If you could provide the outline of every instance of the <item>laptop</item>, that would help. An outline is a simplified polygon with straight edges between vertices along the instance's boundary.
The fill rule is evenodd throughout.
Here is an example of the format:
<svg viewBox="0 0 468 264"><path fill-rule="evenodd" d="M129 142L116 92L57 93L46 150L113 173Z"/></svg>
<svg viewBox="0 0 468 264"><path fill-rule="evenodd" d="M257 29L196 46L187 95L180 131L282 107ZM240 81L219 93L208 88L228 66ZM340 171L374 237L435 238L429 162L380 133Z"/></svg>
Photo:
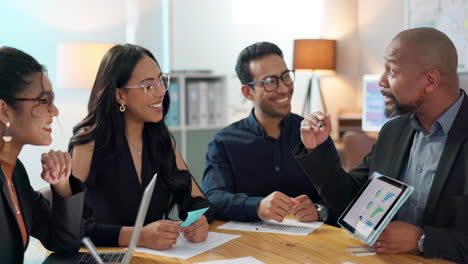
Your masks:
<svg viewBox="0 0 468 264"><path fill-rule="evenodd" d="M104 252L98 253L101 258L106 264L111 262L116 263L129 264L135 250L143 225L147 213L157 177L157 172L145 189L140 205L134 227L128 248L126 252ZM62 253L52 253L42 264L96 264L98 263L90 253L79 252L81 253L66 254Z"/></svg>
<svg viewBox="0 0 468 264"><path fill-rule="evenodd" d="M390 221L391 221L398 210L410 196L414 189L413 187L389 177L382 175L375 171L371 177L348 206L338 220L339 225L353 234L356 238L369 245L373 245Z"/></svg>

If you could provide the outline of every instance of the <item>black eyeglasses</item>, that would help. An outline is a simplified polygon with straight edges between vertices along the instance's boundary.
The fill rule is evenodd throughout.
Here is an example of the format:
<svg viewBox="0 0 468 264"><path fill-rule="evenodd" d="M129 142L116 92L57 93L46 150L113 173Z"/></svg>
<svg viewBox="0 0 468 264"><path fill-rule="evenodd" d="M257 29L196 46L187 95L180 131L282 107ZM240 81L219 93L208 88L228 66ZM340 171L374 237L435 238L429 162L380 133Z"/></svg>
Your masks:
<svg viewBox="0 0 468 264"><path fill-rule="evenodd" d="M295 70L286 70L279 76L271 75L273 76L268 76L264 78L260 81L250 82L246 84L253 88L255 84L261 84L264 89L268 92L272 92L276 90L278 88L279 84L279 80L281 79L285 85L289 87L290 86L294 83L295 77Z"/></svg>
<svg viewBox="0 0 468 264"><path fill-rule="evenodd" d="M54 103L54 99L56 98L52 95L47 95L47 97L43 98L15 98L15 100L20 101L35 101L41 104L47 105L48 108L47 108L50 113L52 110L52 106Z"/></svg>

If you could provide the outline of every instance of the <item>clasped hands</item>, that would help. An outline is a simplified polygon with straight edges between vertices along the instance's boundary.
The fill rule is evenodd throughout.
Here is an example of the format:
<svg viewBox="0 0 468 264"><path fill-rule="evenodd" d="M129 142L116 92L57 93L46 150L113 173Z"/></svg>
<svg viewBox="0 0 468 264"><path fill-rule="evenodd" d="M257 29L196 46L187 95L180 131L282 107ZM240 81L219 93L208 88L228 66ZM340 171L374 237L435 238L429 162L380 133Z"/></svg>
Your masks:
<svg viewBox="0 0 468 264"><path fill-rule="evenodd" d="M261 201L258 207L257 212L258 216L263 220L273 220L277 221L282 222L284 217L288 215L292 215L302 222L310 222L318 220L318 216L316 208L312 201L311 201L307 195L302 195L292 198L280 192L277 191L272 193Z"/></svg>
<svg viewBox="0 0 468 264"><path fill-rule="evenodd" d="M191 225L184 228L180 227L181 221L158 220L143 227L140 239L138 245L144 247L159 250L163 250L171 248L175 244L180 233L183 232L186 239L193 243L201 242L205 241L208 235L208 231L209 227L208 222L205 216L201 216L196 222Z"/></svg>

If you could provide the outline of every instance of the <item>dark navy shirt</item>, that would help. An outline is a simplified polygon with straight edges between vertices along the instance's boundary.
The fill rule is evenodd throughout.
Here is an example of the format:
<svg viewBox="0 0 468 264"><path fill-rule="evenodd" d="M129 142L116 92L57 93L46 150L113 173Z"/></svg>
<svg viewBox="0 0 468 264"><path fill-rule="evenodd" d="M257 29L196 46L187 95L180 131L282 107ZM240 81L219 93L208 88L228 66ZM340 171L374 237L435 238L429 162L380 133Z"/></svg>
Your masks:
<svg viewBox="0 0 468 264"><path fill-rule="evenodd" d="M313 202L319 200L318 194L310 181L295 159L292 153L295 147L301 142L300 133L300 124L303 118L295 114L289 114L281 122L281 136L277 139L268 136L263 128L256 119L252 110L251 114L246 118L234 123L218 132L209 143L202 188L210 202L215 204L217 218L239 221L258 221L257 208L262 199L275 191L279 191L290 197L296 197L306 193ZM327 142L338 157L338 155L330 137Z"/></svg>

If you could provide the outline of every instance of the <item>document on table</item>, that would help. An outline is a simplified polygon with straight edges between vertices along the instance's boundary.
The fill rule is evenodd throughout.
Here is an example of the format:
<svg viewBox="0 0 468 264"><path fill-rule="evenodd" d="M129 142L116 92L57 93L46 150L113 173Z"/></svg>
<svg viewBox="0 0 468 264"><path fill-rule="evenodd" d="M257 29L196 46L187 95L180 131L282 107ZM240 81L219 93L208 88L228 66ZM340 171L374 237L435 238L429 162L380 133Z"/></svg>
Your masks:
<svg viewBox="0 0 468 264"><path fill-rule="evenodd" d="M186 240L182 233L176 243L172 248L165 250L156 250L139 247L135 249L137 252L141 252L154 255L164 256L178 258L183 259L187 259L194 256L202 253L211 249L215 248L236 238L240 237L240 235L236 235L226 234L214 232L209 232L207 238L204 242L196 243L192 243Z"/></svg>
<svg viewBox="0 0 468 264"><path fill-rule="evenodd" d="M306 236L314 231L318 228L324 223L320 222L316 222L304 223L297 220L289 219L284 219L283 222L279 222L271 220L265 221L253 222L247 223L230 221L216 228L223 229L245 231L257 232L274 233L292 235L297 235Z"/></svg>
<svg viewBox="0 0 468 264"><path fill-rule="evenodd" d="M219 260L204 262L193 263L196 264L264 264L264 262L262 262L253 257L245 257L241 258L231 259Z"/></svg>

